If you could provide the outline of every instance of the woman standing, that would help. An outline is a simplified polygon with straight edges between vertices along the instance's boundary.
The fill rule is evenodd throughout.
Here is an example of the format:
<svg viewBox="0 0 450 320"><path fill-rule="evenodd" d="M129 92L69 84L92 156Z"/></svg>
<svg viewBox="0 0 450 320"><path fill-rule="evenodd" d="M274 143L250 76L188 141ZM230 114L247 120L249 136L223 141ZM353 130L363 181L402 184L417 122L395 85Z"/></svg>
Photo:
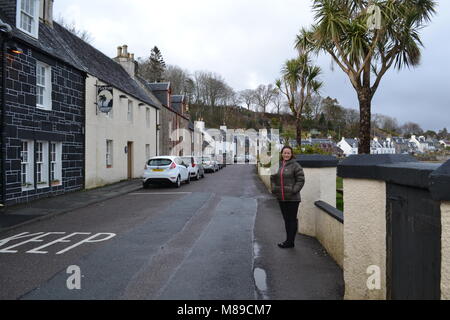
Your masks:
<svg viewBox="0 0 450 320"><path fill-rule="evenodd" d="M304 173L300 164L295 160L293 150L290 146L284 146L281 152L281 160L278 171L276 174L271 175L271 183L272 193L277 197L284 220L286 232L286 241L278 244L279 248L293 248L298 227L298 221L297 216L299 204L301 200L300 191L302 189L305 182Z"/></svg>

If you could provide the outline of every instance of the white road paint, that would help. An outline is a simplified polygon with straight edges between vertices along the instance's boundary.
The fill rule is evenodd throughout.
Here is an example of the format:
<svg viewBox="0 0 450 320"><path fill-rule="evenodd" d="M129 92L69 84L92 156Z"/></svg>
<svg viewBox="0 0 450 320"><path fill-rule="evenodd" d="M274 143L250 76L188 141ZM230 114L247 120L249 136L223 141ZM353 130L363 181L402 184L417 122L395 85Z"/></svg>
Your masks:
<svg viewBox="0 0 450 320"><path fill-rule="evenodd" d="M61 243L70 242L70 240L65 240L75 235L81 234L88 235L91 233L74 232L76 233L73 233L63 237L50 242L44 245L31 250L27 251L27 253L44 254L48 253L48 251L38 251L57 243Z"/></svg>
<svg viewBox="0 0 450 320"><path fill-rule="evenodd" d="M170 194L168 195L177 194L190 194L193 192L150 192L152 193L148 192L143 193L145 192L141 193L130 193L130 195L149 195L158 194L156 195L163 194Z"/></svg>
<svg viewBox="0 0 450 320"><path fill-rule="evenodd" d="M33 234L29 234L29 232L25 232L18 234L14 236L13 236L0 240L0 247L11 241L26 237L37 235L39 235L43 233L44 232L40 232Z"/></svg>
<svg viewBox="0 0 450 320"><path fill-rule="evenodd" d="M34 233L25 232L0 240L0 253L18 253L18 250L12 250L25 244L37 242L44 242L43 238L52 235L65 235L57 239L51 241L45 244L30 250L26 251L26 253L41 254L47 254L49 251L42 251L42 249L49 247L57 243L64 243L73 242L68 238L78 235L89 236L81 240L77 240L74 244L56 253L58 255L65 253L83 244L103 242L111 239L117 235L113 233L95 233L95 234L88 232L76 232L66 235L65 236L66 232L40 232ZM4 247L7 244L23 238L28 238L27 240Z"/></svg>
<svg viewBox="0 0 450 320"><path fill-rule="evenodd" d="M51 234L63 234L66 232L48 232L36 236L32 238L19 243L0 250L0 253L16 253L19 251L10 249L15 248L24 244L32 242L41 242L45 241L41 239L41 238Z"/></svg>
<svg viewBox="0 0 450 320"><path fill-rule="evenodd" d="M98 233L73 245L63 250L56 253L57 255L62 254L84 243L91 243L102 242L110 239L114 237L116 235L113 233ZM101 239L94 239L98 236L100 236L101 235L106 235L106 237Z"/></svg>

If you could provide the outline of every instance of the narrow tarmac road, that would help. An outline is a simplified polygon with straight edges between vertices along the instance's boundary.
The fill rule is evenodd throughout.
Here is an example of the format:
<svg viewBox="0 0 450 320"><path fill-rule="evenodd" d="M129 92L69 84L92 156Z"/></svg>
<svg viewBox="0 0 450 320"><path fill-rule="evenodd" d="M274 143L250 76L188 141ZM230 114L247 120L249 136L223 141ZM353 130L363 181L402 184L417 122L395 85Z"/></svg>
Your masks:
<svg viewBox="0 0 450 320"><path fill-rule="evenodd" d="M144 189L42 221L18 228L0 237L0 299L180 299L185 300L202 299L343 299L343 273L315 239L298 235L295 249L281 250L275 244L284 238L282 219L277 202L267 191L257 176L254 165L232 165L199 181L193 181L179 189L167 187L155 187ZM80 289L69 290L74 275L67 269L75 265L81 272Z"/></svg>

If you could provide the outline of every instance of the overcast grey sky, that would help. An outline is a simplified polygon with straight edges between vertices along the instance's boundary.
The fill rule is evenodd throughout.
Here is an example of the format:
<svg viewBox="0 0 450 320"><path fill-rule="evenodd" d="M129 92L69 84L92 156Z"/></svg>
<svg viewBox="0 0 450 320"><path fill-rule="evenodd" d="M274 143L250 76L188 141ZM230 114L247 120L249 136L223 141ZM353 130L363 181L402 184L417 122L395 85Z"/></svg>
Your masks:
<svg viewBox="0 0 450 320"><path fill-rule="evenodd" d="M92 45L110 57L115 57L118 45L127 44L129 52L134 53L136 57L147 57L154 45L159 47L167 64L174 64L190 71L205 70L220 73L235 90L254 89L260 84L272 83L278 78L283 61L296 56L293 45L296 34L302 26L309 26L313 21L310 0L166 0L162 1L146 0L55 0L54 17L63 16L68 23L74 21L78 28L88 31L93 37ZM373 101L372 113L380 113L397 118L400 124L409 121L417 122L425 129L439 130L445 127L450 130L450 63L448 59L450 52L449 36L450 28L450 0L439 0L438 14L422 33L424 45L422 64L417 68L398 72L393 70L387 73L379 88ZM336 98L345 107L358 109L356 94L347 77L337 65L332 72L329 56L321 56L317 61L324 71L322 78L326 82L321 95Z"/></svg>

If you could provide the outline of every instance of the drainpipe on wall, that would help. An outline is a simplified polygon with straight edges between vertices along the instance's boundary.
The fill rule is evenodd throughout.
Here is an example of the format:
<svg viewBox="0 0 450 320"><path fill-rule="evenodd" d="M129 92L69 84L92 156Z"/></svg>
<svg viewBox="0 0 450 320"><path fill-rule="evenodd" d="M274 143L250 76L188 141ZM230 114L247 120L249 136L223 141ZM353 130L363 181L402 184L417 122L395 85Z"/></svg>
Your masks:
<svg viewBox="0 0 450 320"><path fill-rule="evenodd" d="M160 128L159 126L160 118L159 120L160 114L160 110L156 109L156 156L159 156L158 148L158 144Z"/></svg>
<svg viewBox="0 0 450 320"><path fill-rule="evenodd" d="M5 161L6 157L5 138L5 126L6 96L6 58L7 42L11 35L12 28L9 24L5 23L0 19L0 33L2 56L1 60L2 66L2 86L1 99L2 103L1 122L1 134L0 138L1 152L1 173L2 185L1 196L2 202L0 205L2 207L4 206L6 199L6 178Z"/></svg>

